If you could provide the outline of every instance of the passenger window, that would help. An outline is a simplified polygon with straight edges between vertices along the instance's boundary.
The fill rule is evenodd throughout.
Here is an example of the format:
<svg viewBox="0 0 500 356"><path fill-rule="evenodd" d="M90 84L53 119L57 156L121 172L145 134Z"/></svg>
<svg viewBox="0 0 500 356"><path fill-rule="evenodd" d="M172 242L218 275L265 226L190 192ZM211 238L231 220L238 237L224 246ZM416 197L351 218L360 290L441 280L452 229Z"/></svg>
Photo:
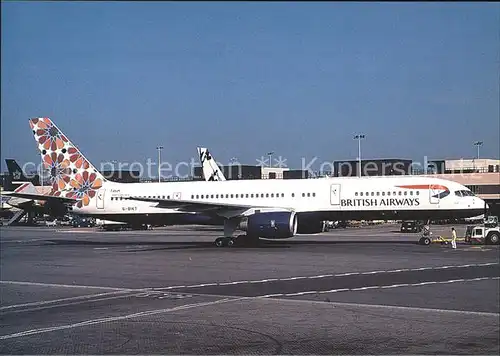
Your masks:
<svg viewBox="0 0 500 356"><path fill-rule="evenodd" d="M358 196L358 192L355 192L355 196Z"/></svg>
<svg viewBox="0 0 500 356"><path fill-rule="evenodd" d="M419 191L416 191L416 195L419 195Z"/></svg>
<svg viewBox="0 0 500 356"><path fill-rule="evenodd" d="M213 193L211 196L212 200L214 197Z"/></svg>
<svg viewBox="0 0 500 356"><path fill-rule="evenodd" d="M310 193L307 193L307 197L310 197Z"/></svg>
<svg viewBox="0 0 500 356"><path fill-rule="evenodd" d="M375 195L374 192L371 192L371 196L374 196Z"/></svg>
<svg viewBox="0 0 500 356"><path fill-rule="evenodd" d="M271 193L271 198L274 198L274 193Z"/></svg>
<svg viewBox="0 0 500 356"><path fill-rule="evenodd" d="M398 195L400 195L401 197L402 193L401 190L400 192L399 190Z"/></svg>
<svg viewBox="0 0 500 356"><path fill-rule="evenodd" d="M245 196L246 196L247 199L249 196L248 192Z"/></svg>
<svg viewBox="0 0 500 356"><path fill-rule="evenodd" d="M312 196L315 197L315 193L312 193Z"/></svg>
<svg viewBox="0 0 500 356"><path fill-rule="evenodd" d="M409 195L413 195L413 191L408 192L411 194Z"/></svg>
<svg viewBox="0 0 500 356"><path fill-rule="evenodd" d="M261 198L265 197L264 196L263 192L262 194L261 192Z"/></svg>
<svg viewBox="0 0 500 356"><path fill-rule="evenodd" d="M362 196L363 196L363 192L360 192L359 195Z"/></svg>
<svg viewBox="0 0 500 356"><path fill-rule="evenodd" d="M230 198L233 198L235 196L232 194L231 193Z"/></svg>
<svg viewBox="0 0 500 356"><path fill-rule="evenodd" d="M380 194L380 192L376 192L376 195L379 196Z"/></svg>
<svg viewBox="0 0 500 356"><path fill-rule="evenodd" d="M302 197L305 197L305 193L302 193Z"/></svg>
<svg viewBox="0 0 500 356"><path fill-rule="evenodd" d="M251 196L252 199L254 196L253 192L250 196Z"/></svg>
<svg viewBox="0 0 500 356"><path fill-rule="evenodd" d="M293 198L295 196L293 192L291 195Z"/></svg>
<svg viewBox="0 0 500 356"><path fill-rule="evenodd" d="M191 195L191 199L194 199L194 195Z"/></svg>
<svg viewBox="0 0 500 356"><path fill-rule="evenodd" d="M284 193L281 193L281 197L284 197Z"/></svg>
<svg viewBox="0 0 500 356"><path fill-rule="evenodd" d="M269 197L269 193L266 193L266 198Z"/></svg>
<svg viewBox="0 0 500 356"><path fill-rule="evenodd" d="M237 195L236 193L235 198L238 198L238 194Z"/></svg>
<svg viewBox="0 0 500 356"><path fill-rule="evenodd" d="M404 193L405 197L407 195L407 191L405 191Z"/></svg>

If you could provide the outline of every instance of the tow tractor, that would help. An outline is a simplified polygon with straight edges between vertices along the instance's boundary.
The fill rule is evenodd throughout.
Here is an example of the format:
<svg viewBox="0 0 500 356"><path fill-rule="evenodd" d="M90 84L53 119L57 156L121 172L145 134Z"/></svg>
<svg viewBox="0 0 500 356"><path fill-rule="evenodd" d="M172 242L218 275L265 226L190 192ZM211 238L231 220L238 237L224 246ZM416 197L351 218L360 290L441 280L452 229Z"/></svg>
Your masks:
<svg viewBox="0 0 500 356"><path fill-rule="evenodd" d="M500 238L500 228L498 218L497 216L489 216L483 220L483 224L473 225L468 225L466 229L465 238L457 238L456 241L464 241L467 243L472 244L476 243L490 245L498 245ZM420 239L419 240L419 244L424 245L429 245L432 243L437 243L446 244L451 242L451 238L446 238L439 236L436 238L432 238L432 233L430 230L428 225L425 225Z"/></svg>
<svg viewBox="0 0 500 356"><path fill-rule="evenodd" d="M498 218L497 216L489 216L485 218L482 224L474 225L468 225L466 229L465 240L467 243L472 244L476 243L480 244L493 245L498 245L500 238L500 228Z"/></svg>
<svg viewBox="0 0 500 356"><path fill-rule="evenodd" d="M432 242L432 238L431 240L432 233L430 230L429 221L428 223L424 225L422 230L422 234L419 240L419 244L424 245L430 245Z"/></svg>

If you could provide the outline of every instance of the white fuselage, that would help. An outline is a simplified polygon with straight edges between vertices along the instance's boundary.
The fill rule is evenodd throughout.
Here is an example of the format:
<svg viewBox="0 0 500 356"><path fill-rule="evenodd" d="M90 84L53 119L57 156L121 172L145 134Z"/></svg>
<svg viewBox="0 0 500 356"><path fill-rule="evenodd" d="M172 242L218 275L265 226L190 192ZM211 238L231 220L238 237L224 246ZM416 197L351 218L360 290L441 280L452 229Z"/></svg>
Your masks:
<svg viewBox="0 0 500 356"><path fill-rule="evenodd" d="M475 196L457 196L454 191L469 190L458 183L442 179L414 176L385 177L294 179L250 180L236 180L209 182L204 181L149 183L122 183L106 182L87 206L72 209L76 213L94 215L155 214L176 213L176 210L159 207L157 202L146 202L124 199L128 197L137 197L163 199L172 199L210 203L223 203L250 206L254 208L289 209L298 213L317 212L329 212L334 213L349 212L351 217L364 212L422 211L449 212L450 216L460 211L464 216L475 216L485 208L485 201ZM448 193L442 197L438 195L447 189ZM399 186L412 186L412 188L403 188Z"/></svg>

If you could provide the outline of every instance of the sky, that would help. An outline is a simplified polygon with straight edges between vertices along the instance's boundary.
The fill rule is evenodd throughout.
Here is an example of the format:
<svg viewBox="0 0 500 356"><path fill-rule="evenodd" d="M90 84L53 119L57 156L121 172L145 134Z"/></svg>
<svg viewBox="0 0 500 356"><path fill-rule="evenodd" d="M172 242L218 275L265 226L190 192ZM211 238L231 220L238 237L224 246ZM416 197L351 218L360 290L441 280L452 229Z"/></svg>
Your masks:
<svg viewBox="0 0 500 356"><path fill-rule="evenodd" d="M255 164L270 151L286 160L287 167L299 169L316 158L311 168L317 168L320 162L358 158L358 143L352 137L359 132L367 136L362 142L362 158L450 159L471 158L477 154L473 141L483 141L480 156L499 159L499 125L500 3L454 3L228 2L12 2L1 2L1 168L6 171L5 158L15 158L20 163L40 161L28 121L32 117L50 117L95 166L113 160L128 163L157 159L157 145L163 145L162 160L173 164L197 159L196 146L207 146L219 162L227 164L232 157L242 164Z"/></svg>

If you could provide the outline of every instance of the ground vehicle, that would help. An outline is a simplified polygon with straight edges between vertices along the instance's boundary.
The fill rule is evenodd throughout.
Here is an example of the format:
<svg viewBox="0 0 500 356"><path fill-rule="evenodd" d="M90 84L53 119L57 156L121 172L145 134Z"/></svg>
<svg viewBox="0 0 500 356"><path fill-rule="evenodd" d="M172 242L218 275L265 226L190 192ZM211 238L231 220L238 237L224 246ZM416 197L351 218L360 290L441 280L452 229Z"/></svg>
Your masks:
<svg viewBox="0 0 500 356"><path fill-rule="evenodd" d="M490 245L498 245L500 238L500 228L497 216L490 216L485 218L483 224L475 225L468 225L466 229L465 241L469 243L478 243Z"/></svg>
<svg viewBox="0 0 500 356"><path fill-rule="evenodd" d="M47 227L54 226L54 227L57 226L57 219L52 220L54 221L49 221L47 220L46 219L45 224Z"/></svg>
<svg viewBox="0 0 500 356"><path fill-rule="evenodd" d="M90 227L94 226L93 219L85 217L75 216L74 216L71 222L71 225L74 227Z"/></svg>
<svg viewBox="0 0 500 356"><path fill-rule="evenodd" d="M408 232L417 233L422 231L424 225L423 222L416 220L405 220L407 221L403 221L401 227L400 231L403 232Z"/></svg>

